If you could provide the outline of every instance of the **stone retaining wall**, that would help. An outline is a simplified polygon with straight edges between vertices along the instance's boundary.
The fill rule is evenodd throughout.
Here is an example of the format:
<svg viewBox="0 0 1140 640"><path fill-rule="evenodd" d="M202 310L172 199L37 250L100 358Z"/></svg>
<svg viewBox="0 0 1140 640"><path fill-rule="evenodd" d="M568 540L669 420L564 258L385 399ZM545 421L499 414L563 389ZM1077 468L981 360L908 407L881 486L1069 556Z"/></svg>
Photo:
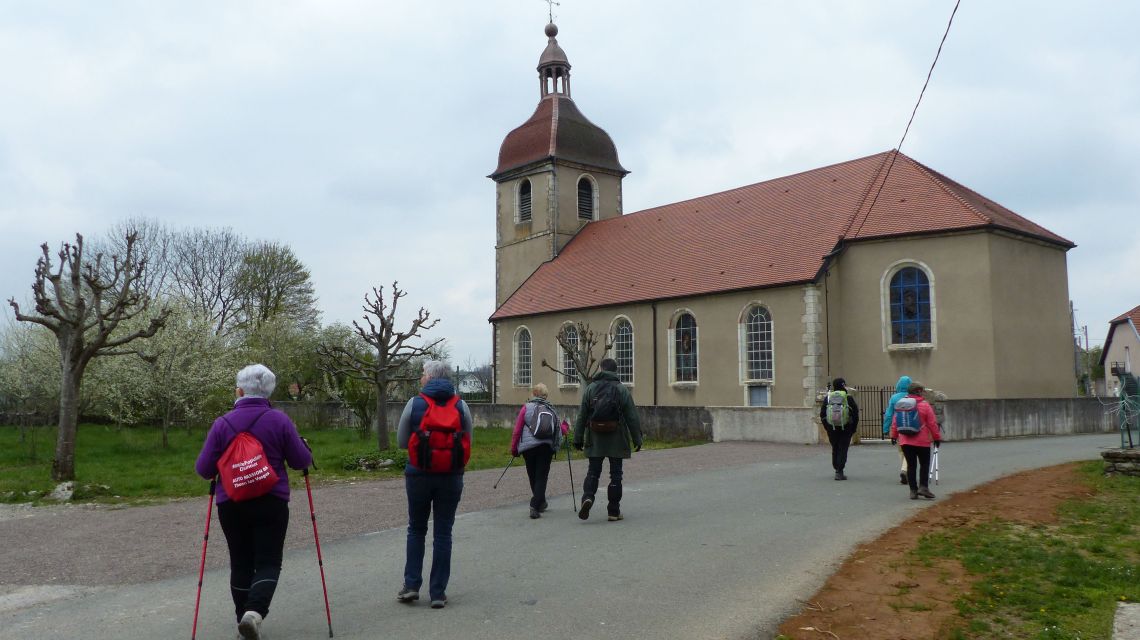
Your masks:
<svg viewBox="0 0 1140 640"><path fill-rule="evenodd" d="M1114 474L1118 473L1131 476L1140 476L1140 449L1134 448L1132 449L1115 449L1104 451L1101 455L1105 463L1105 474Z"/></svg>

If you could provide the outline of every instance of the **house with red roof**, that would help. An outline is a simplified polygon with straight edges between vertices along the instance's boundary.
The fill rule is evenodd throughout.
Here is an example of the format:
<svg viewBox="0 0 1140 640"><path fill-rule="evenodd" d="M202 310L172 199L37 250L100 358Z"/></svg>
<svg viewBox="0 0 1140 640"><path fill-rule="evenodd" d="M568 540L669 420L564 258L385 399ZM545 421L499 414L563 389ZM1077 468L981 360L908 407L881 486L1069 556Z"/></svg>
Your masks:
<svg viewBox="0 0 1140 640"><path fill-rule="evenodd" d="M1133 368L1133 358L1140 358L1140 305L1111 320L1100 361L1105 371L1104 388L1112 391L1112 395L1118 395L1119 380L1116 376L1117 371L1136 374Z"/></svg>
<svg viewBox="0 0 1140 640"><path fill-rule="evenodd" d="M1066 253L1076 245L895 149L626 215L622 209L622 180L626 174L611 136L586 118L571 97L570 65L553 24L546 26L548 43L539 60L540 102L529 119L504 137L492 179L496 184L496 309L492 315L496 403L522 403L534 382L545 382L555 403L577 404L581 383L555 336L582 321L607 337L621 377L639 405L720 406L811 406L830 378L839 376L856 386L891 386L904 373L955 398L1030 398L1074 396Z"/></svg>

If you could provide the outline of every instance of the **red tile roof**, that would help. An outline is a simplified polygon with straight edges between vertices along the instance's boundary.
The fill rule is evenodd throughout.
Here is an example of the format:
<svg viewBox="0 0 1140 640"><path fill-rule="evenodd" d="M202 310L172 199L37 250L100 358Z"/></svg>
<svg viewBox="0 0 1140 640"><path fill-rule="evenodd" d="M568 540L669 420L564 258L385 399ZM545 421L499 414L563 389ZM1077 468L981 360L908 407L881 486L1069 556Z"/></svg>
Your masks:
<svg viewBox="0 0 1140 640"><path fill-rule="evenodd" d="M1134 325L1140 330L1140 305L1131 310L1113 319L1109 324L1114 324L1125 321L1127 319L1131 319Z"/></svg>
<svg viewBox="0 0 1140 640"><path fill-rule="evenodd" d="M820 271L825 257L842 241L986 228L1003 229L1069 248L1074 244L899 153L887 177L887 168L896 152L891 151L586 225L555 259L545 263L492 315L491 320L568 310L785 285L813 281Z"/></svg>
<svg viewBox="0 0 1140 640"><path fill-rule="evenodd" d="M1118 325L1126 324L1130 319L1135 330L1140 331L1140 305L1128 311L1110 321L1108 333L1105 342L1103 346L1099 363L1105 365L1106 361L1115 331Z"/></svg>
<svg viewBox="0 0 1140 640"><path fill-rule="evenodd" d="M610 136L601 128L589 121L570 98L559 94L549 94L541 100L533 115L522 125L508 133L500 148L498 166L490 177L494 178L510 170L553 157L610 170L624 174L629 173L620 165L616 148Z"/></svg>

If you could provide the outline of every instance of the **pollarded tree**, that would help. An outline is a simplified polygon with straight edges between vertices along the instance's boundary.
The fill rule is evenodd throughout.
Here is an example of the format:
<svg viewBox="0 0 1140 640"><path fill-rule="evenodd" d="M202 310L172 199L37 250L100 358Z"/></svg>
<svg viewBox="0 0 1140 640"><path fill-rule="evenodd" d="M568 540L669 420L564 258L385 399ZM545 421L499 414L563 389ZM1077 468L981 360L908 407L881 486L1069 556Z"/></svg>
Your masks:
<svg viewBox="0 0 1140 640"><path fill-rule="evenodd" d="M433 356L443 338L417 347L409 342L422 337L420 332L430 330L438 323L438 319L432 320L428 311L421 307L407 331L396 330L396 312L399 299L407 295L393 282L390 306L384 300L382 287L373 287L372 294L365 294L362 317L366 327L356 321L352 323L356 333L369 347L367 354L335 343L318 345L318 353L322 359L322 368L331 375L344 375L372 384L376 391L375 419L379 451L390 449L387 413L388 392L393 383L418 377L418 372L411 371L408 366L413 359Z"/></svg>
<svg viewBox="0 0 1140 640"><path fill-rule="evenodd" d="M583 381L583 387L593 381L599 370L600 358L595 356L594 350L601 340L603 356L612 349L612 339L608 333L599 334L592 330L587 322L579 322L572 324L565 324L555 337L560 347L563 362L559 362L559 367L552 366L544 359L540 364L564 377L570 369Z"/></svg>
<svg viewBox="0 0 1140 640"><path fill-rule="evenodd" d="M151 299L142 286L147 262L136 253L137 233L130 233L125 238L122 255L111 255L109 259L103 253L97 253L93 261L84 255L83 237L77 233L74 244L65 242L58 253L59 265L54 264L47 243L41 244L42 256L37 260L32 288L35 314L24 314L13 297L9 301L17 320L42 325L55 335L60 350L60 396L56 452L51 475L55 481L73 480L75 476L75 457L81 381L88 364L96 357L135 354L127 345L139 338L150 338L163 326L169 313L165 308L153 314L150 308ZM116 332L121 324L137 317L147 317L146 326L130 332Z"/></svg>

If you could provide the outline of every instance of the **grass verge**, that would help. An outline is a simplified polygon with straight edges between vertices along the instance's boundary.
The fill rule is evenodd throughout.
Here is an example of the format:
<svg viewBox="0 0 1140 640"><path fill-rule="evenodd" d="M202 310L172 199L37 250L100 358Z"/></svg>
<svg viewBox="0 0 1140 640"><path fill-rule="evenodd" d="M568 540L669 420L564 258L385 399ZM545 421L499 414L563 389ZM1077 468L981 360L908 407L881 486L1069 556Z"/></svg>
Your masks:
<svg viewBox="0 0 1140 640"><path fill-rule="evenodd" d="M1103 462L1097 461L1084 464L1079 471L1094 493L1090 498L1068 501L1061 506L1056 524L1027 526L998 519L973 528L945 530L926 535L911 556L918 562L929 565L939 559L957 559L977 579L972 589L955 603L961 618L943 637L955 640L1005 638L1044 640L1086 640L1111 638L1116 603L1140 601L1140 478L1103 475Z"/></svg>
<svg viewBox="0 0 1140 640"><path fill-rule="evenodd" d="M163 449L160 429L150 427L117 428L113 426L82 424L78 435L74 502L134 503L204 495L208 484L194 473L193 466L205 437L205 428L170 430L168 447ZM406 453L395 449L378 456L374 435L363 441L355 430L303 429L300 433L309 440L314 450L317 469L310 473L316 483L401 477ZM42 503L55 484L50 477L56 429L42 427L23 433L17 428L0 426L0 502ZM509 460L510 431L501 427L475 430L469 471L505 466ZM397 462L391 468L374 470L346 469L346 461L382 457L395 458ZM673 442L646 441L646 450L701 444L694 441ZM300 473L290 473L291 485L303 488L303 478ZM573 458L582 458L581 452L573 451Z"/></svg>

